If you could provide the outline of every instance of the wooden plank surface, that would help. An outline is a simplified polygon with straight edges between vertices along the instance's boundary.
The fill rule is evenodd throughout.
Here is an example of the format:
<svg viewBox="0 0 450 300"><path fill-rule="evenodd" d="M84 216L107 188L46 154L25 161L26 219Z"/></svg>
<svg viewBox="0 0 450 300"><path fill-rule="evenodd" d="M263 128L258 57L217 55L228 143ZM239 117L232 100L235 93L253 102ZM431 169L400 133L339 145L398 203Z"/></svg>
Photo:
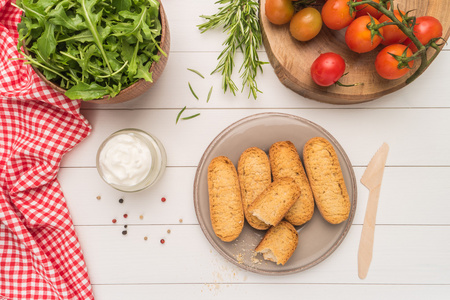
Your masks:
<svg viewBox="0 0 450 300"><path fill-rule="evenodd" d="M86 226L92 225L109 226L114 226L127 224L144 225L178 225L181 218L184 225L193 225L198 224L194 209L193 196L193 179L196 171L196 167L168 167L160 182L152 188L138 193L127 194L114 190L105 184L99 176L95 168L61 168L58 178L62 186L75 225ZM422 225L427 226L450 225L448 214L450 207L449 197L450 193L450 167L386 167L380 198L377 219L377 224L386 225ZM357 179L358 201L357 208L353 224L362 225L368 196L368 191L359 181L366 167L354 167L355 175ZM113 218L117 218L117 225L112 224ZM129 214L127 219L122 218L125 213ZM119 203L119 199L124 199L123 204ZM165 202L160 201L162 197L166 198ZM138 219L142 214L144 219Z"/></svg>
<svg viewBox="0 0 450 300"><path fill-rule="evenodd" d="M229 263L214 250L202 233L198 225L128 225L128 232L126 236L122 236L122 226L77 226L76 231L79 236L93 284L160 284L175 283L179 284L204 283L309 283L324 284L328 283L401 284L450 284L450 262L447 258L450 250L450 239L443 238L450 234L450 226L404 226L384 225L376 227L376 238L371 269L366 279L362 282L357 276L357 252L362 225L353 225L347 237L338 249L327 259L315 267L304 272L283 276L266 276L245 271ZM299 246L301 246L301 235L299 235ZM161 244L159 239L164 239L165 243ZM149 240L143 240L146 235Z"/></svg>
<svg viewBox="0 0 450 300"><path fill-rule="evenodd" d="M127 127L136 127L147 131L159 138L166 148L169 166L197 166L201 156L214 137L231 124L249 115L271 111L281 112L296 115L310 120L323 127L335 137L347 153L353 165L366 165L376 150L385 142L392 146L387 164L391 166L413 165L418 166L450 166L449 146L450 134L450 109L444 108L392 109L350 109L346 108L324 109L250 109L185 109L186 116L200 112L200 117L175 124L179 109L102 110L85 110L84 115L90 121L93 128L91 135L73 151L66 155L63 166L95 166L96 149L107 136L117 130Z"/></svg>
<svg viewBox="0 0 450 300"><path fill-rule="evenodd" d="M276 291L278 297L288 300L297 300L300 295L306 299L313 300L318 300L327 299L332 295L334 300L361 299L371 300L388 299L398 299L423 300L423 295L427 295L432 299L441 299L450 292L450 287L446 285L375 285L353 284L247 284L233 284L206 283L202 284L190 284L188 285L178 284L126 285L94 285L94 293L99 296L97 300L129 299L130 295L137 300L149 299L151 297L166 299L174 299L184 294L191 295L192 299L212 299L216 300L243 299L251 298L266 299L266 297Z"/></svg>
<svg viewBox="0 0 450 300"><path fill-rule="evenodd" d="M84 252L96 299L104 300L182 299L298 299L299 295L306 299L370 299L447 299L450 292L450 241L446 237L450 235L449 202L450 186L450 50L449 44L426 72L410 86L371 102L345 106L326 104L304 98L286 88L281 84L270 65L264 65L264 74L257 78L262 91L257 100L248 99L246 93L235 96L222 92L220 74L208 75L215 68L225 35L219 30L200 34L196 26L202 22L200 15L216 13L218 6L209 0L163 1L171 32L171 51L167 67L155 86L142 96L129 102L115 105L101 105L83 104L82 111L93 127L91 135L64 157L58 177L67 201ZM273 111L292 114L306 118L322 126L336 138L348 154L357 178L358 204L353 224L344 242L328 259L310 270L287 276L263 276L244 271L221 257L207 241L198 224L193 205L193 185L196 168L201 156L214 137L232 123L252 114ZM114 190L102 181L95 168L95 157L98 146L110 133L126 127L137 127L153 133L163 142L168 154L168 167L161 181L152 188L137 193L127 194ZM391 146L382 186L376 224L373 261L367 278L361 281L357 274L357 252L368 194L359 181L371 157L384 141ZM201 112L200 117L175 124L176 115L185 106L187 115ZM206 76L205 80L186 69L195 68ZM188 81L201 99L196 100L189 90ZM213 85L211 100L206 103L206 96ZM260 49L261 58L267 61L265 51ZM123 235L124 225L128 225L127 234ZM237 57L237 66L242 58Z"/></svg>

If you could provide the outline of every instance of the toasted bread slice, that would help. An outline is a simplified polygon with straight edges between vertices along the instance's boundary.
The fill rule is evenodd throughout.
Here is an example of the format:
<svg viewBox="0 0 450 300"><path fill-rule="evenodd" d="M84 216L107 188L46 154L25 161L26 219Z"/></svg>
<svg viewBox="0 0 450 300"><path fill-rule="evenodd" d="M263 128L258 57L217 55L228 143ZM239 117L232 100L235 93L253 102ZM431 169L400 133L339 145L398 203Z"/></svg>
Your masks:
<svg viewBox="0 0 450 300"><path fill-rule="evenodd" d="M255 251L263 254L264 259L283 265L287 262L294 252L298 244L298 234L293 225L288 222L283 220L276 226L270 228L262 240L256 248Z"/></svg>
<svg viewBox="0 0 450 300"><path fill-rule="evenodd" d="M312 218L314 211L314 199L309 182L299 155L293 143L289 141L282 141L273 144L270 148L269 153L272 173L274 181L283 177L289 177L293 178L300 188L301 192L300 196L288 212L285 217L285 219L295 226L301 225L307 222Z"/></svg>
<svg viewBox="0 0 450 300"><path fill-rule="evenodd" d="M265 230L269 228L269 225L263 222L256 217L249 213L248 208L254 201L271 183L271 178L270 163L266 153L262 150L256 147L246 149L241 155L238 164L238 174L245 218L251 227L260 230Z"/></svg>
<svg viewBox="0 0 450 300"><path fill-rule="evenodd" d="M320 137L316 137L311 139L304 145L303 156L306 170L314 196L316 204L321 214L325 220L332 224L338 224L346 220L349 216L351 205L349 197L342 172L337 155L331 143L324 138Z"/></svg>
<svg viewBox="0 0 450 300"><path fill-rule="evenodd" d="M270 225L275 226L281 221L300 195L300 187L295 183L294 179L286 177L287 178L281 178L271 183L256 199L250 206L248 210L253 215L265 223Z"/></svg>
<svg viewBox="0 0 450 300"><path fill-rule="evenodd" d="M244 216L237 172L235 167L231 161L225 156L220 156L213 159L208 166L208 190L209 196L210 214L212 226L215 233L222 241L229 242L235 240L240 234L243 228L244 222Z"/></svg>

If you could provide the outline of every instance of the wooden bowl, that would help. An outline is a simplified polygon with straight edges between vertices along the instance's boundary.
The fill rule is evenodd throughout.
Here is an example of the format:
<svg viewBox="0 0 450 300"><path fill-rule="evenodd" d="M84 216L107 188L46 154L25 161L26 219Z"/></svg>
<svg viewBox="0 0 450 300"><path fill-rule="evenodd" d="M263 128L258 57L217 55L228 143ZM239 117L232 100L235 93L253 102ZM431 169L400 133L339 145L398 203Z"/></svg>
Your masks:
<svg viewBox="0 0 450 300"><path fill-rule="evenodd" d="M161 36L160 47L167 55L166 57L159 52L160 58L159 62L153 62L150 68L149 72L152 72L152 76L153 82L146 81L141 79L123 90L114 97L105 96L102 98L88 101L88 102L98 104L110 104L126 102L139 96L148 90L152 86L153 86L161 75L167 63L170 49L170 32L166 14L162 5L161 0L157 0L160 2L160 19L162 28L161 31ZM59 92L64 94L67 91L58 85L48 80L36 67L32 66L38 76L50 86Z"/></svg>
<svg viewBox="0 0 450 300"><path fill-rule="evenodd" d="M344 37L346 29L335 31L328 29L324 24L318 36L307 42L300 42L291 37L288 24L280 26L270 23L265 14L265 6L266 0L260 0L260 20L262 29L264 46L271 64L280 81L286 86L302 96L319 101L334 104L351 104L369 101L393 92L405 86L405 81L419 65L420 61L416 61L414 69L404 77L396 80L387 80L380 77L376 72L374 62L377 54L382 46L368 53L360 54L351 51L346 44ZM340 54L346 62L348 74L342 80L343 84L361 83L365 84L352 87L343 87L335 85L328 87L320 87L313 82L310 75L310 68L313 61L321 54L328 52L334 52ZM436 17L443 25L443 37L447 40L450 34L450 0L395 0L394 5L399 4L402 11L413 10L416 17L427 15ZM434 53L434 49L429 49L429 58Z"/></svg>

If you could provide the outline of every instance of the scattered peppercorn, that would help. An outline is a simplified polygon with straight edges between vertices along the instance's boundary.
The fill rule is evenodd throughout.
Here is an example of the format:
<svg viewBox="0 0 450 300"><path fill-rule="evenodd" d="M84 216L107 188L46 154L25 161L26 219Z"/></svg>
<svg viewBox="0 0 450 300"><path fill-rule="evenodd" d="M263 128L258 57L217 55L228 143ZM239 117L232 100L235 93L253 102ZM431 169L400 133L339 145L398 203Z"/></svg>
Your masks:
<svg viewBox="0 0 450 300"><path fill-rule="evenodd" d="M162 238L160 241L161 244L164 244L165 242L164 238L163 240Z"/></svg>
<svg viewBox="0 0 450 300"><path fill-rule="evenodd" d="M116 223L117 221L118 220L114 219L113 218L112 223Z"/></svg>
<svg viewBox="0 0 450 300"><path fill-rule="evenodd" d="M121 232L123 233L121 234L126 235L127 233L127 231L125 230Z"/></svg>
<svg viewBox="0 0 450 300"><path fill-rule="evenodd" d="M128 226L129 225L124 225L125 230Z"/></svg>
<svg viewBox="0 0 450 300"><path fill-rule="evenodd" d="M119 199L119 203L123 203L125 201L122 199L123 198Z"/></svg>
<svg viewBox="0 0 450 300"><path fill-rule="evenodd" d="M123 217L126 218L129 216L126 214L124 214Z"/></svg>
<svg viewBox="0 0 450 300"><path fill-rule="evenodd" d="M166 198L164 197L162 197L161 200L162 202L166 202Z"/></svg>

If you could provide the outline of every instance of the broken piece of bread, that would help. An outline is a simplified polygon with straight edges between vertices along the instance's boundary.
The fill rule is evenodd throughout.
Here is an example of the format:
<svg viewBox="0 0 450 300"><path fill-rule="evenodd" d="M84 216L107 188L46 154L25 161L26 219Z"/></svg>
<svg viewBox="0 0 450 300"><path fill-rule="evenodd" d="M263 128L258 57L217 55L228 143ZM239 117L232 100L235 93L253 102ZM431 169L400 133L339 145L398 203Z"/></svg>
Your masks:
<svg viewBox="0 0 450 300"><path fill-rule="evenodd" d="M281 178L271 183L256 199L250 206L248 211L260 220L269 225L276 226L281 221L300 195L300 188L292 178L287 177L285 178Z"/></svg>
<svg viewBox="0 0 450 300"><path fill-rule="evenodd" d="M267 232L262 240L256 248L255 251L263 254L264 259L277 263L279 265L283 265L287 262L294 252L298 244L298 234L293 225L288 222L283 220L276 226L271 227Z"/></svg>

